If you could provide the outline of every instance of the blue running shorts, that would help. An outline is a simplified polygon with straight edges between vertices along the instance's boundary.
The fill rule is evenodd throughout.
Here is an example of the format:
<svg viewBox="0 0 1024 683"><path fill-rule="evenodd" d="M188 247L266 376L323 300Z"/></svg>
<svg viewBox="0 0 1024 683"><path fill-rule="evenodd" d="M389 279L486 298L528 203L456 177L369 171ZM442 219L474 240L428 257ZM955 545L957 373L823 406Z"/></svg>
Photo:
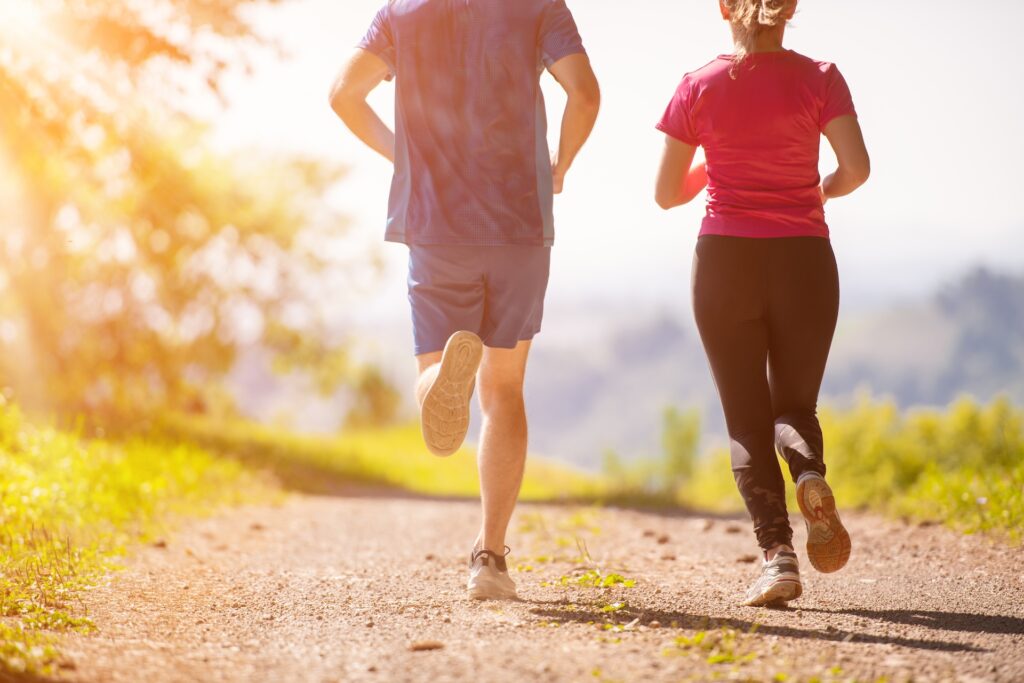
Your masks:
<svg viewBox="0 0 1024 683"><path fill-rule="evenodd" d="M464 330L476 333L488 348L514 349L520 341L531 340L541 329L544 302L550 271L550 247L517 245L487 246L411 245L408 284L412 315L416 355L442 351L449 337L456 331Z"/></svg>

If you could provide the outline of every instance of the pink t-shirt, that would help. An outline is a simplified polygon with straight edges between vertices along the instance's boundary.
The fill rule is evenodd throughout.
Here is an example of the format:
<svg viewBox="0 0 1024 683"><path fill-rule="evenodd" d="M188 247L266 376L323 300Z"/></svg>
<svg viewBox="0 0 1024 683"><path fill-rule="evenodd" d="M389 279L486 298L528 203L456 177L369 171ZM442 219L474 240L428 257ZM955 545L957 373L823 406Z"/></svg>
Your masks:
<svg viewBox="0 0 1024 683"><path fill-rule="evenodd" d="M700 234L761 238L812 236L828 238L829 232L818 190L820 136L827 123L842 115L856 114L848 86L835 65L813 60L791 51L750 54L733 79L730 73L733 64L731 56L724 55L684 77L657 128L673 138L705 150L709 183L707 212Z"/></svg>

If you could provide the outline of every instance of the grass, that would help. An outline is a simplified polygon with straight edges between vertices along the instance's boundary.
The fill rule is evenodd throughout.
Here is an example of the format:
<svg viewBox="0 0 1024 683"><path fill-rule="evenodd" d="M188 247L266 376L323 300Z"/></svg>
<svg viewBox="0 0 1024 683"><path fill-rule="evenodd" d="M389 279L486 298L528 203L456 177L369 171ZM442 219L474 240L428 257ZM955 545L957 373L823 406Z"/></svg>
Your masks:
<svg viewBox="0 0 1024 683"><path fill-rule="evenodd" d="M944 409L921 409L902 412L893 404L863 397L848 410L825 409L821 413L829 480L841 507L870 510L914 521L941 522L966 533L985 532L1017 544L1024 539L1024 411L1002 398L985 405L965 398ZM720 450L701 458L688 481L679 487L672 502L699 509L722 512L742 511L742 502L734 486L728 452ZM790 510L795 510L794 486L787 487Z"/></svg>
<svg viewBox="0 0 1024 683"><path fill-rule="evenodd" d="M709 665L737 665L741 666L758 658L760 654L752 637L756 630L756 624L748 633L744 634L731 627L721 627L717 629L699 631L690 636L679 636L674 639L674 647L666 651L667 655L682 653L698 653Z"/></svg>
<svg viewBox="0 0 1024 683"><path fill-rule="evenodd" d="M316 436L296 435L274 428L240 421L228 422L172 416L164 421L164 429L172 436L230 455L247 464L271 469L288 487L311 492L325 492L340 485L350 484L378 486L433 496L475 497L479 490L475 457L471 449L465 448L450 458L438 458L428 454L416 425L387 429L355 430L336 436ZM600 498L606 486L601 479L539 458L529 458L520 497L526 501L586 501Z"/></svg>
<svg viewBox="0 0 1024 683"><path fill-rule="evenodd" d="M153 539L182 515L206 514L220 505L250 500L269 491L268 485L234 462L221 459L196 447L135 439L120 443L85 441L73 433L29 424L15 407L0 407L0 575L0 672L50 674L59 666L59 655L54 646L54 634L71 630L86 631L93 629L79 602L79 594L112 567L128 545Z"/></svg>

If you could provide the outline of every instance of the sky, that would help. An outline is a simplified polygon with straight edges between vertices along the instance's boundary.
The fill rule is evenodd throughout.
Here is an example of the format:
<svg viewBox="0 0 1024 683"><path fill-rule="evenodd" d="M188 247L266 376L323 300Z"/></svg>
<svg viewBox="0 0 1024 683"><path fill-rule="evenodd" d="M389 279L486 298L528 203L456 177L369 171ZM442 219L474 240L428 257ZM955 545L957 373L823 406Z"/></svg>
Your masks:
<svg viewBox="0 0 1024 683"><path fill-rule="evenodd" d="M873 175L867 186L851 197L830 202L827 210L848 308L871 307L925 294L979 263L1024 273L1024 209L1020 201L1024 147L1024 62L1018 45L1024 5L1020 0L979 0L968 4L946 0L804 0L786 38L786 46L811 57L836 63L850 84L873 161ZM556 305L581 298L686 306L692 252L703 211L703 200L663 213L653 202L653 182L664 138L654 127L683 74L730 50L729 34L713 0L569 0L603 90L604 106L594 135L567 179L565 195L556 198L556 238L549 301ZM327 92L335 74L364 32L383 0L298 0L256 16L261 31L280 40L288 56L260 58L252 77L234 81L228 88L230 107L216 122L217 139L224 147L258 145L309 153L351 168L349 176L328 199L350 215L353 248L378 244L387 262L377 301L387 311L406 315L404 293L407 252L401 245L382 245L391 167L351 137L327 106ZM548 75L544 83L554 137L564 98ZM393 86L384 84L370 99L386 120L393 120ZM835 159L823 145L822 172L831 172Z"/></svg>

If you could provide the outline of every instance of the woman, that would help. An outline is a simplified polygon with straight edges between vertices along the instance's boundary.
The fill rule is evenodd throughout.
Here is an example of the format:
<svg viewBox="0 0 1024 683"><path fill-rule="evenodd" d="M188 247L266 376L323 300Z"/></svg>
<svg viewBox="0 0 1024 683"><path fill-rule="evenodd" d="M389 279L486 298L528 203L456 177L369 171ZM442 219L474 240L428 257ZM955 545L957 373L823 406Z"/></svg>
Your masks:
<svg viewBox="0 0 1024 683"><path fill-rule="evenodd" d="M720 396L730 437L733 475L754 523L756 538L765 555L761 575L748 591L743 604L757 606L794 600L803 592L785 501L785 485L775 450L786 460L808 528L807 554L812 565L821 572L834 572L846 565L851 549L850 537L837 515L834 496L824 478L823 438L816 414L817 399L837 319L839 300L838 274L824 214L825 201L850 194L867 180L871 166L848 86L834 64L812 60L782 47L786 25L796 11L797 0L720 0L720 12L731 28L736 50L685 76L658 127L667 137L657 185L656 200L665 209L688 203L707 185L708 207L697 244L693 273L693 299L696 321ZM838 169L821 182L818 170L820 137L824 133L838 158ZM706 164L692 165L697 146L705 148Z"/></svg>

